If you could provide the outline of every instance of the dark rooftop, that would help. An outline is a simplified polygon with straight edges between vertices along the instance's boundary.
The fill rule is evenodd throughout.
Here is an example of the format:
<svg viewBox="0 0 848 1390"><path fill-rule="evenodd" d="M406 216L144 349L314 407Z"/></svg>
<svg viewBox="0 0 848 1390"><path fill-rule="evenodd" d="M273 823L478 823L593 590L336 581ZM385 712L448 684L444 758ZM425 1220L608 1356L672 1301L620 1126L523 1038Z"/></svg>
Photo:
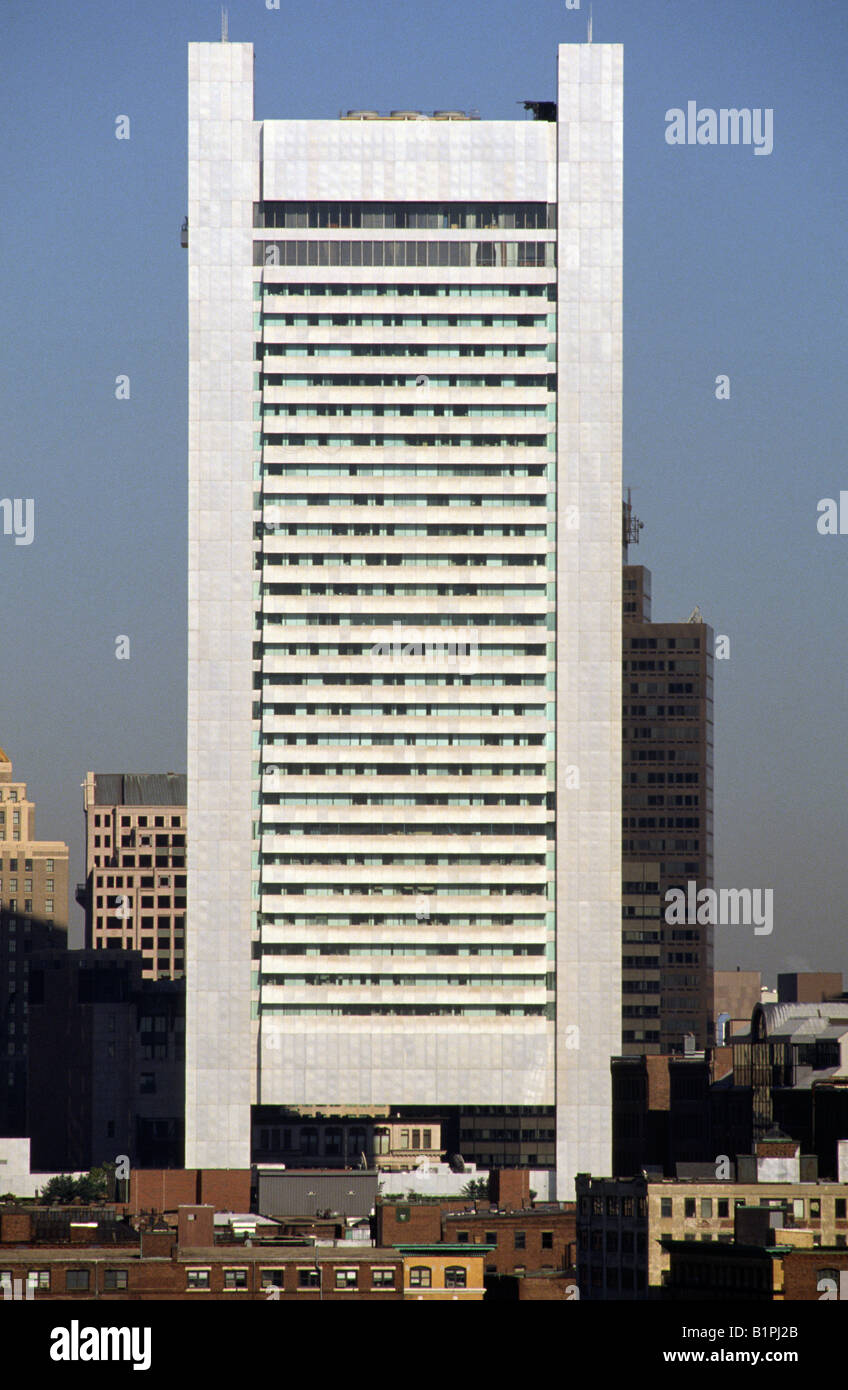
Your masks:
<svg viewBox="0 0 848 1390"><path fill-rule="evenodd" d="M135 805L139 806L156 805L185 806L187 799L187 774L170 772L163 774L94 774L95 803L103 805Z"/></svg>

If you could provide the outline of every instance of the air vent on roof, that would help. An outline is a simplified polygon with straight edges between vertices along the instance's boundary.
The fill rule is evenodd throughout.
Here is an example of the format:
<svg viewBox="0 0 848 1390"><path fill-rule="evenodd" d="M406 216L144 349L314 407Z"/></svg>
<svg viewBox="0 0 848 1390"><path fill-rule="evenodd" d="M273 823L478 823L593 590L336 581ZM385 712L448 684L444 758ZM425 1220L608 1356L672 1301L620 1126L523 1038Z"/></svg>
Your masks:
<svg viewBox="0 0 848 1390"><path fill-rule="evenodd" d="M452 110L436 110L433 114L435 119L468 119L466 113L462 111Z"/></svg>
<svg viewBox="0 0 848 1390"><path fill-rule="evenodd" d="M394 110L390 112L391 119L404 119L411 120L424 118L424 113L418 111L398 110Z"/></svg>
<svg viewBox="0 0 848 1390"><path fill-rule="evenodd" d="M346 114L346 119L379 119L379 112L374 110L349 110Z"/></svg>

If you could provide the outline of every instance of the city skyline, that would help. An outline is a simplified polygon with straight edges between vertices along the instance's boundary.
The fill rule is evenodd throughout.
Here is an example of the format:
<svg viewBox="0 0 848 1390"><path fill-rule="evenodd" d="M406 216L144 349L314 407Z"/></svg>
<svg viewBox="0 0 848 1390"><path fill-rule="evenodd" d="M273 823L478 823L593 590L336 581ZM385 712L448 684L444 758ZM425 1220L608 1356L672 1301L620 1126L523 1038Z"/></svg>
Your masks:
<svg viewBox="0 0 848 1390"><path fill-rule="evenodd" d="M654 618L682 621L697 603L717 634L729 636L730 659L716 662L716 883L775 890L775 930L768 939L716 930L716 963L730 968L845 968L842 934L844 807L838 758L845 704L839 656L844 614L828 610L845 538L819 534L818 501L839 496L844 342L824 267L841 262L843 227L836 217L844 151L827 137L838 125L837 75L847 42L845 19L828 6L752 5L741 15L719 11L705 27L698 6L651 5L626 6L595 4L594 39L623 41L628 53L624 478L646 527L633 558L654 573ZM15 698L6 702L3 744L27 773L46 833L70 843L72 874L83 876L81 782L88 767L183 770L184 610L184 261L177 234L185 209L184 151L170 147L165 131L181 128L184 40L218 36L216 6L150 6L142 19L97 4L75 18L73 43L66 12L11 10L6 58L17 142L8 159L19 206L10 208L10 231L21 249L19 272L8 296L10 378L4 496L35 499L34 536L28 546L0 534L0 564L12 601L6 628L19 656ZM490 51L506 32L507 8L468 6L459 36L438 4L422 15L378 8L322 11L325 44L344 43L355 24L364 62L332 80L314 50L315 21L243 4L230 6L230 37L258 44L257 115L333 116L345 106L477 107L483 117L514 118L521 100L553 97L552 41L584 41L586 12L540 4L505 81ZM774 149L765 159L743 148L679 148L666 143L666 112L694 100L705 109L731 105L774 110ZM42 242L23 238L24 176L35 170L49 195ZM302 69L289 74L282 102L276 96L286 45L309 32ZM61 71L79 97L63 120L46 82ZM35 437L20 423L45 395L51 405ZM63 250L61 279L45 274L53 245ZM38 342L38 380L20 369ZM116 638L131 637L130 660L115 659ZM716 399L716 377L730 375L730 400ZM130 399L115 397L117 377L130 375ZM72 713L73 741L51 735ZM120 115L130 117L130 140L115 139ZM71 939L81 941L81 915L71 907ZM91 188L85 204L68 196L74 185ZM122 312L105 308L117 286ZM395 52L391 78L380 58Z"/></svg>
<svg viewBox="0 0 848 1390"><path fill-rule="evenodd" d="M7 0L0 65L5 177L0 571L5 659L0 732L0 1303L29 1302L27 1354L53 1359L220 1368L224 1307L256 1301L571 1302L578 1346L653 1379L675 1362L835 1364L844 1339L797 1305L848 1299L848 971L845 743L848 349L840 274L846 258L848 8L825 0L554 0L435 0L427 7L343 0L292 8L279 0L92 0L83 7ZM90 1300L122 1303L106 1327L85 1326ZM190 1349L176 1301L201 1305ZM255 1340L260 1366L280 1358L269 1335Z"/></svg>

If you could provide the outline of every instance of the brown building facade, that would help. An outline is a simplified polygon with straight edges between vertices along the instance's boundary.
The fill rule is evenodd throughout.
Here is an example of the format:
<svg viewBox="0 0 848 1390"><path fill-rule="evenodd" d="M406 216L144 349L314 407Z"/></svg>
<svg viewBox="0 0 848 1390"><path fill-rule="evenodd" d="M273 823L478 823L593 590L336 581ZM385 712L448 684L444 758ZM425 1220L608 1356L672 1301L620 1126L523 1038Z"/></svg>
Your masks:
<svg viewBox="0 0 848 1390"><path fill-rule="evenodd" d="M45 1300L174 1301L388 1301L404 1299L420 1301L482 1301L484 1252L441 1244L412 1244L397 1248L377 1248L339 1240L331 1246L299 1245L271 1238L248 1244L214 1242L214 1205L184 1204L178 1207L176 1228L160 1227L133 1233L124 1228L121 1240L106 1244L67 1239L59 1245L24 1237L24 1223L4 1220L0 1226L0 1284L6 1298Z"/></svg>
<svg viewBox="0 0 848 1390"><path fill-rule="evenodd" d="M391 1245L418 1240L429 1243L444 1243L454 1247L485 1247L484 1273L488 1277L544 1272L551 1274L571 1268L576 1256L576 1218L574 1204L547 1204L520 1210L500 1210L484 1202L469 1202L465 1208L455 1199L443 1199L438 1202L410 1203L378 1203L374 1222L374 1232L377 1245Z"/></svg>
<svg viewBox="0 0 848 1390"><path fill-rule="evenodd" d="M622 1049L625 1055L684 1052L688 1034L699 1051L713 1044L713 927L704 924L670 925L663 920L667 891L696 883L696 890L713 885L713 676L714 634L696 610L687 623L652 623L650 572L641 566L624 565L623 679L623 825L622 856L623 898Z"/></svg>

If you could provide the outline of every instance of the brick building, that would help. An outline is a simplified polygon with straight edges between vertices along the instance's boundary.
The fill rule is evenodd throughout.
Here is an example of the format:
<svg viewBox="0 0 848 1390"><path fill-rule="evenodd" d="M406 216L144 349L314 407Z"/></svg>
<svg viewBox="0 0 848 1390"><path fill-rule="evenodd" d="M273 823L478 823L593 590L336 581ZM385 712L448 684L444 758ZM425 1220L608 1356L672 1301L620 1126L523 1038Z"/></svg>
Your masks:
<svg viewBox="0 0 848 1390"><path fill-rule="evenodd" d="M182 1205L210 1205L214 1211L248 1212L253 1209L251 1202L251 1170L189 1169L151 1169L131 1168L127 1200L123 1208L127 1214L135 1216L146 1211L162 1212L175 1210Z"/></svg>
<svg viewBox="0 0 848 1390"><path fill-rule="evenodd" d="M0 1286L8 1286L10 1296L47 1300L171 1301L178 1300L380 1301L406 1299L440 1301L482 1301L484 1252L448 1246L423 1244L384 1249L341 1241L329 1247L262 1239L248 1245L215 1243L213 1205L183 1205L178 1208L176 1229L163 1228L129 1232L120 1245L66 1241L60 1244L41 1243L20 1220L0 1223Z"/></svg>
<svg viewBox="0 0 848 1390"><path fill-rule="evenodd" d="M613 1173L617 1176L629 1176L647 1167L657 1167L670 1176L677 1161L703 1161L714 1154L710 1118L709 1094L713 1075L712 1061L703 1053L678 1056L615 1057L611 1062L613 1094Z"/></svg>
<svg viewBox="0 0 848 1390"><path fill-rule="evenodd" d="M736 1210L751 1206L768 1209L779 1218L782 1230L807 1229L812 1248L848 1246L848 1183L817 1181L815 1160L802 1159L796 1142L761 1140L754 1155L743 1155L730 1165L730 1176L722 1181L715 1178L715 1165L706 1174L669 1179L645 1174L627 1179L598 1179L578 1174L577 1247L578 1280L581 1298L598 1301L657 1297L669 1267L669 1242L729 1245L734 1242Z"/></svg>
<svg viewBox="0 0 848 1390"><path fill-rule="evenodd" d="M848 1249L841 1245L823 1245L812 1221L806 1226L794 1222L787 1211L757 1207L740 1207L734 1214L734 1242L720 1246L672 1239L661 1242L670 1262L663 1279L662 1295L665 1300L690 1301L829 1301L848 1299Z"/></svg>
<svg viewBox="0 0 848 1390"><path fill-rule="evenodd" d="M485 1272L487 1278L518 1275L535 1272L554 1273L572 1267L576 1253L575 1204L559 1203L529 1205L514 1211L486 1202L444 1198L433 1202L378 1202L372 1229L377 1245L391 1245L417 1240L430 1243L443 1242L456 1246L485 1247Z"/></svg>

